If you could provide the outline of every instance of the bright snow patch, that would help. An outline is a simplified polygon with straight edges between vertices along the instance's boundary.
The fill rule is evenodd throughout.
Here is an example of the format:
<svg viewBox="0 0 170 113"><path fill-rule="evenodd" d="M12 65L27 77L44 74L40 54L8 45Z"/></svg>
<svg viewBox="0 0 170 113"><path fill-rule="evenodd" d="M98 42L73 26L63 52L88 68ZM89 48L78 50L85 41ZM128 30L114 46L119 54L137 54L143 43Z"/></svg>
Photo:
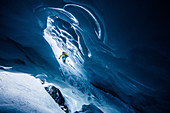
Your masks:
<svg viewBox="0 0 170 113"><path fill-rule="evenodd" d="M59 107L58 105L45 90L41 84L40 81L29 75L24 73L14 73L10 72L0 71L0 112L17 112L31 113L35 112L40 113L63 113L63 112Z"/></svg>

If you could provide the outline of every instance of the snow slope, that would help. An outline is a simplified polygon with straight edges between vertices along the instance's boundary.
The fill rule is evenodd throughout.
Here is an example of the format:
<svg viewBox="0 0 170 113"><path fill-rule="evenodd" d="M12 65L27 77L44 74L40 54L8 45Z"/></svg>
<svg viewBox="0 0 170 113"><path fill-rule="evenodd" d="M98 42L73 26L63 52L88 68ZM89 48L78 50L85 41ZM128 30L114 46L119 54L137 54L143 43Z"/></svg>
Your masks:
<svg viewBox="0 0 170 113"><path fill-rule="evenodd" d="M3 71L0 71L0 112L12 112L36 113L63 113L63 112L55 102L45 90L41 84L40 81L29 75L24 73L15 73Z"/></svg>

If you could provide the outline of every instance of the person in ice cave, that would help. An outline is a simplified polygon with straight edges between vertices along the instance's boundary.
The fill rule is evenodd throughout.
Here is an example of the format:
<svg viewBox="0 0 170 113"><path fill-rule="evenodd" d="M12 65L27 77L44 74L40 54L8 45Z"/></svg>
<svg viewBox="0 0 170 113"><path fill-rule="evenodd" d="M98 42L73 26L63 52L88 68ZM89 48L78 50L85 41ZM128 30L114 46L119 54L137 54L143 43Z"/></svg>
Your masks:
<svg viewBox="0 0 170 113"><path fill-rule="evenodd" d="M59 60L62 56L62 59L63 63L66 63L66 59L68 56L68 55L66 52L62 52L62 53L59 58Z"/></svg>

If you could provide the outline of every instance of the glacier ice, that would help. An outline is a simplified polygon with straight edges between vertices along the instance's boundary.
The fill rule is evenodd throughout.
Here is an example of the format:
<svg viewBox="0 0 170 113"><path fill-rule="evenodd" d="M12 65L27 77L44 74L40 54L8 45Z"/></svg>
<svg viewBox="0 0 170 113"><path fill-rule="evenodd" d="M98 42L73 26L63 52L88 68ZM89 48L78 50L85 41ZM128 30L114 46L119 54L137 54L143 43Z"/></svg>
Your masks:
<svg viewBox="0 0 170 113"><path fill-rule="evenodd" d="M141 7L138 3L131 7L131 2L124 1L125 5L119 1L115 2L101 0L96 2L95 0L88 1L68 0L28 0L24 1L20 0L6 0L0 2L1 27L0 32L0 85L1 89L0 96L0 110L9 111L15 110L27 112L31 110L39 112L54 112L57 110L63 112L43 88L40 82L36 78L43 80L48 85L54 86L60 90L71 113L78 112L85 112L92 108L100 110L105 113L112 113L155 112L165 112L170 109L165 105L169 105L169 96L167 92L169 91L169 59L166 45L169 41L162 41L162 35L167 35L163 32L156 32L151 24L142 20L147 18L148 14L142 13L138 14L138 11L143 11L144 8L148 8L146 12L154 12L151 9L155 6L149 7L144 3ZM58 58L63 51L69 54L66 65ZM152 19L155 26L159 26L156 20ZM139 23L135 20L140 17ZM145 28L139 28L147 24ZM156 43L156 40L163 44ZM137 11L136 8L143 9ZM38 105L43 103L43 107ZM159 24L163 26L168 24ZM136 17L134 21L132 17ZM4 102L9 103L10 104L4 104ZM158 34L158 39L155 38ZM159 15L159 13L154 14ZM133 20L128 20L130 18ZM159 28L165 30L161 27Z"/></svg>

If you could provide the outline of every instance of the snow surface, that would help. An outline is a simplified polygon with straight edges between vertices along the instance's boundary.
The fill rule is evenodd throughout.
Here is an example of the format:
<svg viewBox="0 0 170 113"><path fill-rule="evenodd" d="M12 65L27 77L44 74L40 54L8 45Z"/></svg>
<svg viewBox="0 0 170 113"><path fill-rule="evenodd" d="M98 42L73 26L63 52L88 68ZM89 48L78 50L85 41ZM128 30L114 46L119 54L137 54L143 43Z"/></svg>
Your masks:
<svg viewBox="0 0 170 113"><path fill-rule="evenodd" d="M59 106L55 102L51 97L45 90L41 84L39 80L38 80L34 77L24 73L15 73L3 71L0 71L0 112L15 112L34 113L63 113L63 112Z"/></svg>

